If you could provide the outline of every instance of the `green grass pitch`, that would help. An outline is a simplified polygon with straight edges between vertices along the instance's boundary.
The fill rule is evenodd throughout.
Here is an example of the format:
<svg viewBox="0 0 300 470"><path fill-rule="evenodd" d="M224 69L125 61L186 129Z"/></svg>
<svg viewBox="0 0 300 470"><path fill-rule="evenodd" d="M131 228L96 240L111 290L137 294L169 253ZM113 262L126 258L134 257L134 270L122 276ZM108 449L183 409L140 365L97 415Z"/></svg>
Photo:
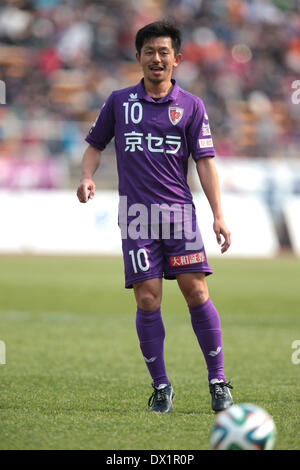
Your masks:
<svg viewBox="0 0 300 470"><path fill-rule="evenodd" d="M0 261L0 339L6 344L6 364L0 366L0 449L124 449L181 450L210 449L209 434L215 416L211 409L204 360L191 327L188 310L175 281L164 281L164 293L162 309L166 330L165 350L167 371L175 390L174 410L172 414L159 416L147 410L147 401L152 392L151 381L140 352L135 329L135 303L132 291L124 289L122 258L89 257L1 256ZM300 261L290 257L280 257L274 260L231 260L225 256L210 260L215 274L208 278L210 294L220 314L222 323L226 377L234 384L233 395L235 402L249 402L264 407L274 418L277 428L276 449L300 449L300 364L292 363L292 342L300 339Z"/></svg>

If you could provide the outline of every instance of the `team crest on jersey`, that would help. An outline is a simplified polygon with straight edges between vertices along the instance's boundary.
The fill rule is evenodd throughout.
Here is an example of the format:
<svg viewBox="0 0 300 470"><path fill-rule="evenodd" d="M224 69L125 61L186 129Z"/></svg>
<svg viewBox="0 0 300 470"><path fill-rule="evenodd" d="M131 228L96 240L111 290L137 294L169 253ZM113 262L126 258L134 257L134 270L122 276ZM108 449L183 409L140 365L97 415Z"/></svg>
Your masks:
<svg viewBox="0 0 300 470"><path fill-rule="evenodd" d="M173 106L175 107L169 107L168 113L170 121L174 125L178 124L182 118L184 110L184 109L177 107Z"/></svg>

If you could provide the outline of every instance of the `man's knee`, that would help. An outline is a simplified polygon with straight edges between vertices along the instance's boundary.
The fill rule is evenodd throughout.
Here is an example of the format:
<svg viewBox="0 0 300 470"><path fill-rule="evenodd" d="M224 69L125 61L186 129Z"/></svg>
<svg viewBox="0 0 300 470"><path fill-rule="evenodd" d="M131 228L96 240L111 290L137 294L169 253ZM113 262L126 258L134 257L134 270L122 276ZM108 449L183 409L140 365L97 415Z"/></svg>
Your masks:
<svg viewBox="0 0 300 470"><path fill-rule="evenodd" d="M134 290L137 303L138 307L143 310L150 311L156 310L160 307L162 294L161 291L161 282L145 282L140 283L136 283L134 286Z"/></svg>
<svg viewBox="0 0 300 470"><path fill-rule="evenodd" d="M196 273L188 273L177 277L178 283L188 305L191 306L196 306L201 304L208 300L209 296L208 288L204 274Z"/></svg>
<svg viewBox="0 0 300 470"><path fill-rule="evenodd" d="M138 306L143 310L150 311L158 309L160 305L160 299L156 296L154 295L150 292L143 292L138 296L137 301Z"/></svg>
<svg viewBox="0 0 300 470"><path fill-rule="evenodd" d="M193 289L186 293L185 297L189 306L196 306L202 304L207 300L209 296L207 288L198 288L200 287Z"/></svg>

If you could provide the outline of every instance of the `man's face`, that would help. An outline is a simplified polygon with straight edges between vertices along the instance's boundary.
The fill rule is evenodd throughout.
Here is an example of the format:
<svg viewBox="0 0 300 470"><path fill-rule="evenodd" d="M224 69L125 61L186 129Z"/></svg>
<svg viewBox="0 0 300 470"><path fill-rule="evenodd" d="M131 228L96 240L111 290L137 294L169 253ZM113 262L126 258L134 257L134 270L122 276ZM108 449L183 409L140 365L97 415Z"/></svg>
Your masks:
<svg viewBox="0 0 300 470"><path fill-rule="evenodd" d="M154 37L145 41L141 50L141 54L136 54L137 59L142 67L145 79L147 79L153 83L160 83L166 81L170 81L172 76L173 68L178 66L182 57L181 53L176 56L173 47L171 37Z"/></svg>

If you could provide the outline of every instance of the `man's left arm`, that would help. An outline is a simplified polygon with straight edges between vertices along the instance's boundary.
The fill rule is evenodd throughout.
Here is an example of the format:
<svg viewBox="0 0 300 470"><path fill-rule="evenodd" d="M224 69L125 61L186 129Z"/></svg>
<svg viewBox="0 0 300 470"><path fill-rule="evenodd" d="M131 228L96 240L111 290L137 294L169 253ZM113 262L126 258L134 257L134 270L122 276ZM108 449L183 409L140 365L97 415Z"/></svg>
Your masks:
<svg viewBox="0 0 300 470"><path fill-rule="evenodd" d="M197 160L196 165L201 185L210 205L214 218L213 229L216 235L218 244L221 244L221 253L226 252L230 246L231 242L231 238L230 233L225 223L223 216L221 205L221 201L219 180L216 168L212 157L202 157ZM223 243L222 243L221 234L224 238Z"/></svg>

